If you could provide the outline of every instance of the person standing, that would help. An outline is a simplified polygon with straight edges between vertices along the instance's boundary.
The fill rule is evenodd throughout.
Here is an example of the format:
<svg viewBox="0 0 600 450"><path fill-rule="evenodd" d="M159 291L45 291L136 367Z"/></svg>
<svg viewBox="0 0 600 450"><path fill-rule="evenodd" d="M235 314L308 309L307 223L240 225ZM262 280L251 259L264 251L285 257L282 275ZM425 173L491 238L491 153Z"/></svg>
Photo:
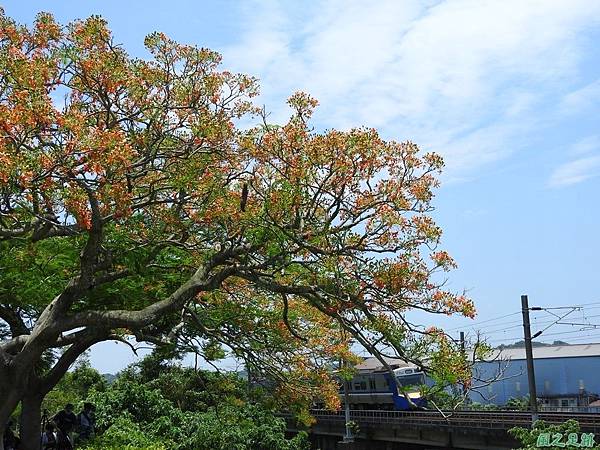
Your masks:
<svg viewBox="0 0 600 450"><path fill-rule="evenodd" d="M84 441L88 440L93 437L94 433L94 420L93 413L94 407L90 402L86 402L82 411L77 415L78 431L79 435L78 438L80 441Z"/></svg>
<svg viewBox="0 0 600 450"><path fill-rule="evenodd" d="M56 425L57 429L57 450L73 450L72 438L72 434L77 423L77 417L73 412L74 408L73 404L67 404L64 409L59 412L54 416L53 421Z"/></svg>
<svg viewBox="0 0 600 450"><path fill-rule="evenodd" d="M55 432L55 426L51 423L47 423L45 427L45 431L42 435L42 450L53 450L57 449L57 436Z"/></svg>

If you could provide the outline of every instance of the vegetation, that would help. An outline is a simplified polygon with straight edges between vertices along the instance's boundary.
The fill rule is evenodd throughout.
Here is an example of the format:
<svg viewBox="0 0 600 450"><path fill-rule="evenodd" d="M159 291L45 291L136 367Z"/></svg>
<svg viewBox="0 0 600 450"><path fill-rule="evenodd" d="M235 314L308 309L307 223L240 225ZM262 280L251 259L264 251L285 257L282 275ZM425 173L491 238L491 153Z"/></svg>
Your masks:
<svg viewBox="0 0 600 450"><path fill-rule="evenodd" d="M273 404L265 392L250 389L246 382L235 375L195 370L158 360L154 355L121 373L112 385L108 386L102 382L88 382L101 378L100 374L86 365L81 365L68 375L71 384L61 383L47 395L45 405L54 413L65 404L54 405L54 401L58 399L79 404L86 400L97 406L95 413L97 437L83 447L89 449L113 449L150 450L175 449L224 450L265 449L299 450L307 448L306 434L302 433L291 439L285 438L285 422L273 414ZM155 377L155 370L160 370L160 376Z"/></svg>
<svg viewBox="0 0 600 450"><path fill-rule="evenodd" d="M94 369L84 360L77 365L72 372L67 372L55 387L46 395L42 404L42 408L50 414L56 413L68 403L74 404L78 404L84 400L90 392L105 392L108 386L106 379Z"/></svg>
<svg viewBox="0 0 600 450"><path fill-rule="evenodd" d="M331 377L331 363L357 361L349 345L353 339L385 363L383 352L419 363L440 383L470 379L469 359L457 352L457 345L438 329L412 325L405 314L415 309L429 313L475 315L473 304L467 297L446 290L440 273L455 267L452 258L439 248L441 231L429 216L437 174L444 164L438 155L422 153L415 144L383 140L373 128L315 133L309 122L317 101L302 92L290 96L291 119L282 125L268 124L265 113L250 103L259 90L255 78L220 70L220 55L204 48L178 44L161 33L150 34L145 40L150 59L135 59L113 41L106 22L98 16L61 26L50 14L40 13L32 27L21 26L0 11L0 396L0 432L19 404L25 425L23 449L37 448L41 403L78 357L96 342L115 340L147 342L171 350L197 353L210 362L228 353L243 361L254 377L270 379L286 402L307 405L318 395L331 407L338 405L337 388ZM113 423L105 432L116 439L132 422L147 434L160 424L137 423L135 415ZM241 131L236 125L241 118L258 125ZM237 413L225 409L233 422Z"/></svg>
<svg viewBox="0 0 600 450"><path fill-rule="evenodd" d="M473 410L492 411L501 410L526 411L530 409L529 399L528 395L521 397L512 397L503 405L499 405L492 403L483 403L472 401L464 401L464 395L460 392L458 388L449 389L442 391L430 388L428 389L424 387L421 392L427 396L428 400L438 408L443 410L462 409Z"/></svg>
<svg viewBox="0 0 600 450"><path fill-rule="evenodd" d="M565 448L574 448L576 447L600 449L600 446L595 445L595 436L591 433L582 433L579 424L576 420L568 420L562 424L558 425L554 425L548 424L541 420L534 422L532 429L528 429L520 427L515 427L508 432L521 442L521 447L517 450L537 450L544 448L551 450L557 450ZM555 442L560 445L552 445Z"/></svg>
<svg viewBox="0 0 600 450"><path fill-rule="evenodd" d="M571 345L568 343L560 340L556 340L551 343L547 343L535 341L532 341L532 346L535 347L560 346L558 345ZM502 344L495 348L502 349L521 348L525 348L525 343L523 339L518 341L511 344Z"/></svg>
<svg viewBox="0 0 600 450"><path fill-rule="evenodd" d="M521 397L513 397L509 398L509 399L505 405L505 409L515 410L522 411L528 411L531 407L529 394ZM539 404L539 399L538 402Z"/></svg>

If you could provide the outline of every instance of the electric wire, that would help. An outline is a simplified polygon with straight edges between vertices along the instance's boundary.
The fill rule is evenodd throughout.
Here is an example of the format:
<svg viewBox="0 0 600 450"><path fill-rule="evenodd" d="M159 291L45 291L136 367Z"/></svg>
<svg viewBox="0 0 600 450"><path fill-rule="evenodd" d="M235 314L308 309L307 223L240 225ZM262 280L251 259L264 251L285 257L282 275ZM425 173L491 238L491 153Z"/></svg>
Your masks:
<svg viewBox="0 0 600 450"><path fill-rule="evenodd" d="M521 311L517 311L512 313L481 321L477 321L467 325L446 329L447 332L467 329L474 328L481 324L487 323L488 324L495 321L521 314ZM600 309L600 302L591 302L589 303L579 304L571 306L565 307L554 307L542 308L541 311L551 309L564 309L571 308L575 309L582 308L589 306L593 306L591 307L586 309ZM503 322L503 324L510 324L514 322L510 321L511 322ZM501 324L494 324L491 326L498 326L503 325ZM592 305L599 305L595 306Z"/></svg>
<svg viewBox="0 0 600 450"><path fill-rule="evenodd" d="M486 328L485 333L487 335L498 333L517 328L522 328L522 323L515 324L513 320L510 322L506 322L502 324L494 324L490 330ZM531 321L532 329L535 329L536 326L541 326L555 322L555 319L545 320L536 320L536 318L532 318ZM561 326L563 325L567 326L574 325L573 323L569 322L559 322L555 325ZM584 316L583 320L589 319L596 318L600 317L600 314L595 314L597 315ZM581 326L597 326L592 324L581 324ZM514 324L507 327L505 326L510 324ZM478 331L475 328L474 331Z"/></svg>
<svg viewBox="0 0 600 450"><path fill-rule="evenodd" d="M554 317L548 318L534 315L530 321L534 329L538 327L542 329L534 332L539 334L539 338L534 342L543 342L547 337L565 336L568 341L575 342L592 338L600 338L600 334L596 335L589 333L600 332L600 324L591 324L590 319L599 318L600 314L587 315L590 311L600 309L600 302L596 301L570 306L548 307L532 307L534 313L545 312ZM460 330L482 332L482 336L489 345L507 342L516 342L524 340L523 336L506 337L507 331L522 327L522 323L515 323L515 320L499 322L503 319L520 315L522 311L519 311L458 327L450 328L448 332ZM580 329L550 333L544 333L548 328L556 327L581 327ZM559 316L551 311L568 309L572 311ZM484 330L478 329L482 324L488 324ZM570 321L565 323L567 316Z"/></svg>
<svg viewBox="0 0 600 450"><path fill-rule="evenodd" d="M470 328L474 326L495 321L498 320L513 316L522 313L519 311L513 313L486 320L473 323L469 325L457 327L445 330L448 331L453 331Z"/></svg>

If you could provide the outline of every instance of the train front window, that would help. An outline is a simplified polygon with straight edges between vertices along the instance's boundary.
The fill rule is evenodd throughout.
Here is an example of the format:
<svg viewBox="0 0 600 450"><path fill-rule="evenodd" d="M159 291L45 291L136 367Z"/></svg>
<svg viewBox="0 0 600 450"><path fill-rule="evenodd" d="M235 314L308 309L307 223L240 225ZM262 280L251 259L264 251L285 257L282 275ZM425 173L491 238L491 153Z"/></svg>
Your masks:
<svg viewBox="0 0 600 450"><path fill-rule="evenodd" d="M354 390L366 390L367 388L366 381L361 381L359 382L355 382L354 385Z"/></svg>
<svg viewBox="0 0 600 450"><path fill-rule="evenodd" d="M398 382L402 386L416 386L424 384L424 378L422 374L412 374L414 375L402 376L397 377Z"/></svg>

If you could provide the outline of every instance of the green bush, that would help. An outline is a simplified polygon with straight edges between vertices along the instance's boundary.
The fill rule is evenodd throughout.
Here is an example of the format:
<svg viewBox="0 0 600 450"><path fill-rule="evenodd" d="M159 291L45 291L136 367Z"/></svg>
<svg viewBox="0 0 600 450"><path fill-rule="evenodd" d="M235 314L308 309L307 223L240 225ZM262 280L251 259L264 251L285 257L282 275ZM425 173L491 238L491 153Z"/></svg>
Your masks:
<svg viewBox="0 0 600 450"><path fill-rule="evenodd" d="M149 436L141 430L139 426L135 423L126 414L121 417L116 419L112 425L103 433L92 441L88 443L83 448L89 450L122 450L165 450L168 448L163 444L157 444L155 438Z"/></svg>
<svg viewBox="0 0 600 450"><path fill-rule="evenodd" d="M302 433L289 440L285 436L285 421L277 417L263 405L251 403L245 399L236 398L234 394L240 395L243 390L238 391L235 383L228 383L228 377L223 377L223 384L216 383L210 387L215 392L192 390L189 397L198 400L198 406L186 399L186 410L182 410L175 402L165 398L165 394L173 397L180 403L182 383L175 387L165 382L167 375L163 374L158 379L143 383L136 376L125 376L104 391L92 391L87 400L95 404L98 437L88 445L88 449L113 448L132 449L215 450L303 450L308 448L307 434ZM181 369L175 369L173 375L175 380L182 374ZM218 397L219 386L224 390Z"/></svg>
<svg viewBox="0 0 600 450"><path fill-rule="evenodd" d="M579 445L569 445L551 446L540 444L540 435L545 433L551 442L555 436L560 436L560 442L564 443L568 439L569 435L574 435L578 441L582 439L582 435L579 423L575 420L571 419L561 424L555 425L549 424L542 420L539 420L534 423L532 429L528 429L520 427L515 427L508 432L521 442L521 446L518 450L538 450L541 448L551 450L557 450L567 448L572 448L579 447ZM582 448L587 448L600 449L600 446L582 446Z"/></svg>
<svg viewBox="0 0 600 450"><path fill-rule="evenodd" d="M304 450L309 448L307 433L301 433L289 440L285 436L285 421L275 415L268 396L248 389L248 385L235 374L224 374L190 369L168 364L159 357L151 357L125 370L112 384L108 385L102 376L87 364L79 364L75 370L69 373L45 399L44 405L52 415L67 403L78 405L87 400L96 406L96 437L78 447L91 450Z"/></svg>
<svg viewBox="0 0 600 450"><path fill-rule="evenodd" d="M66 373L56 387L48 393L43 402L43 409L47 409L51 416L58 412L68 403L73 403L78 410L81 402L93 391L104 391L107 387L106 381L100 373L91 367L86 361L76 366L75 370Z"/></svg>
<svg viewBox="0 0 600 450"><path fill-rule="evenodd" d="M285 438L285 421L280 418L274 417L272 413L256 405L246 404L242 406L227 405L223 408L209 410L205 413L200 413L188 416L193 421L187 424L187 428L190 432L186 441L180 448L185 449L214 450L244 450L248 449L265 450L302 450L308 448L307 434L302 433L289 440Z"/></svg>

